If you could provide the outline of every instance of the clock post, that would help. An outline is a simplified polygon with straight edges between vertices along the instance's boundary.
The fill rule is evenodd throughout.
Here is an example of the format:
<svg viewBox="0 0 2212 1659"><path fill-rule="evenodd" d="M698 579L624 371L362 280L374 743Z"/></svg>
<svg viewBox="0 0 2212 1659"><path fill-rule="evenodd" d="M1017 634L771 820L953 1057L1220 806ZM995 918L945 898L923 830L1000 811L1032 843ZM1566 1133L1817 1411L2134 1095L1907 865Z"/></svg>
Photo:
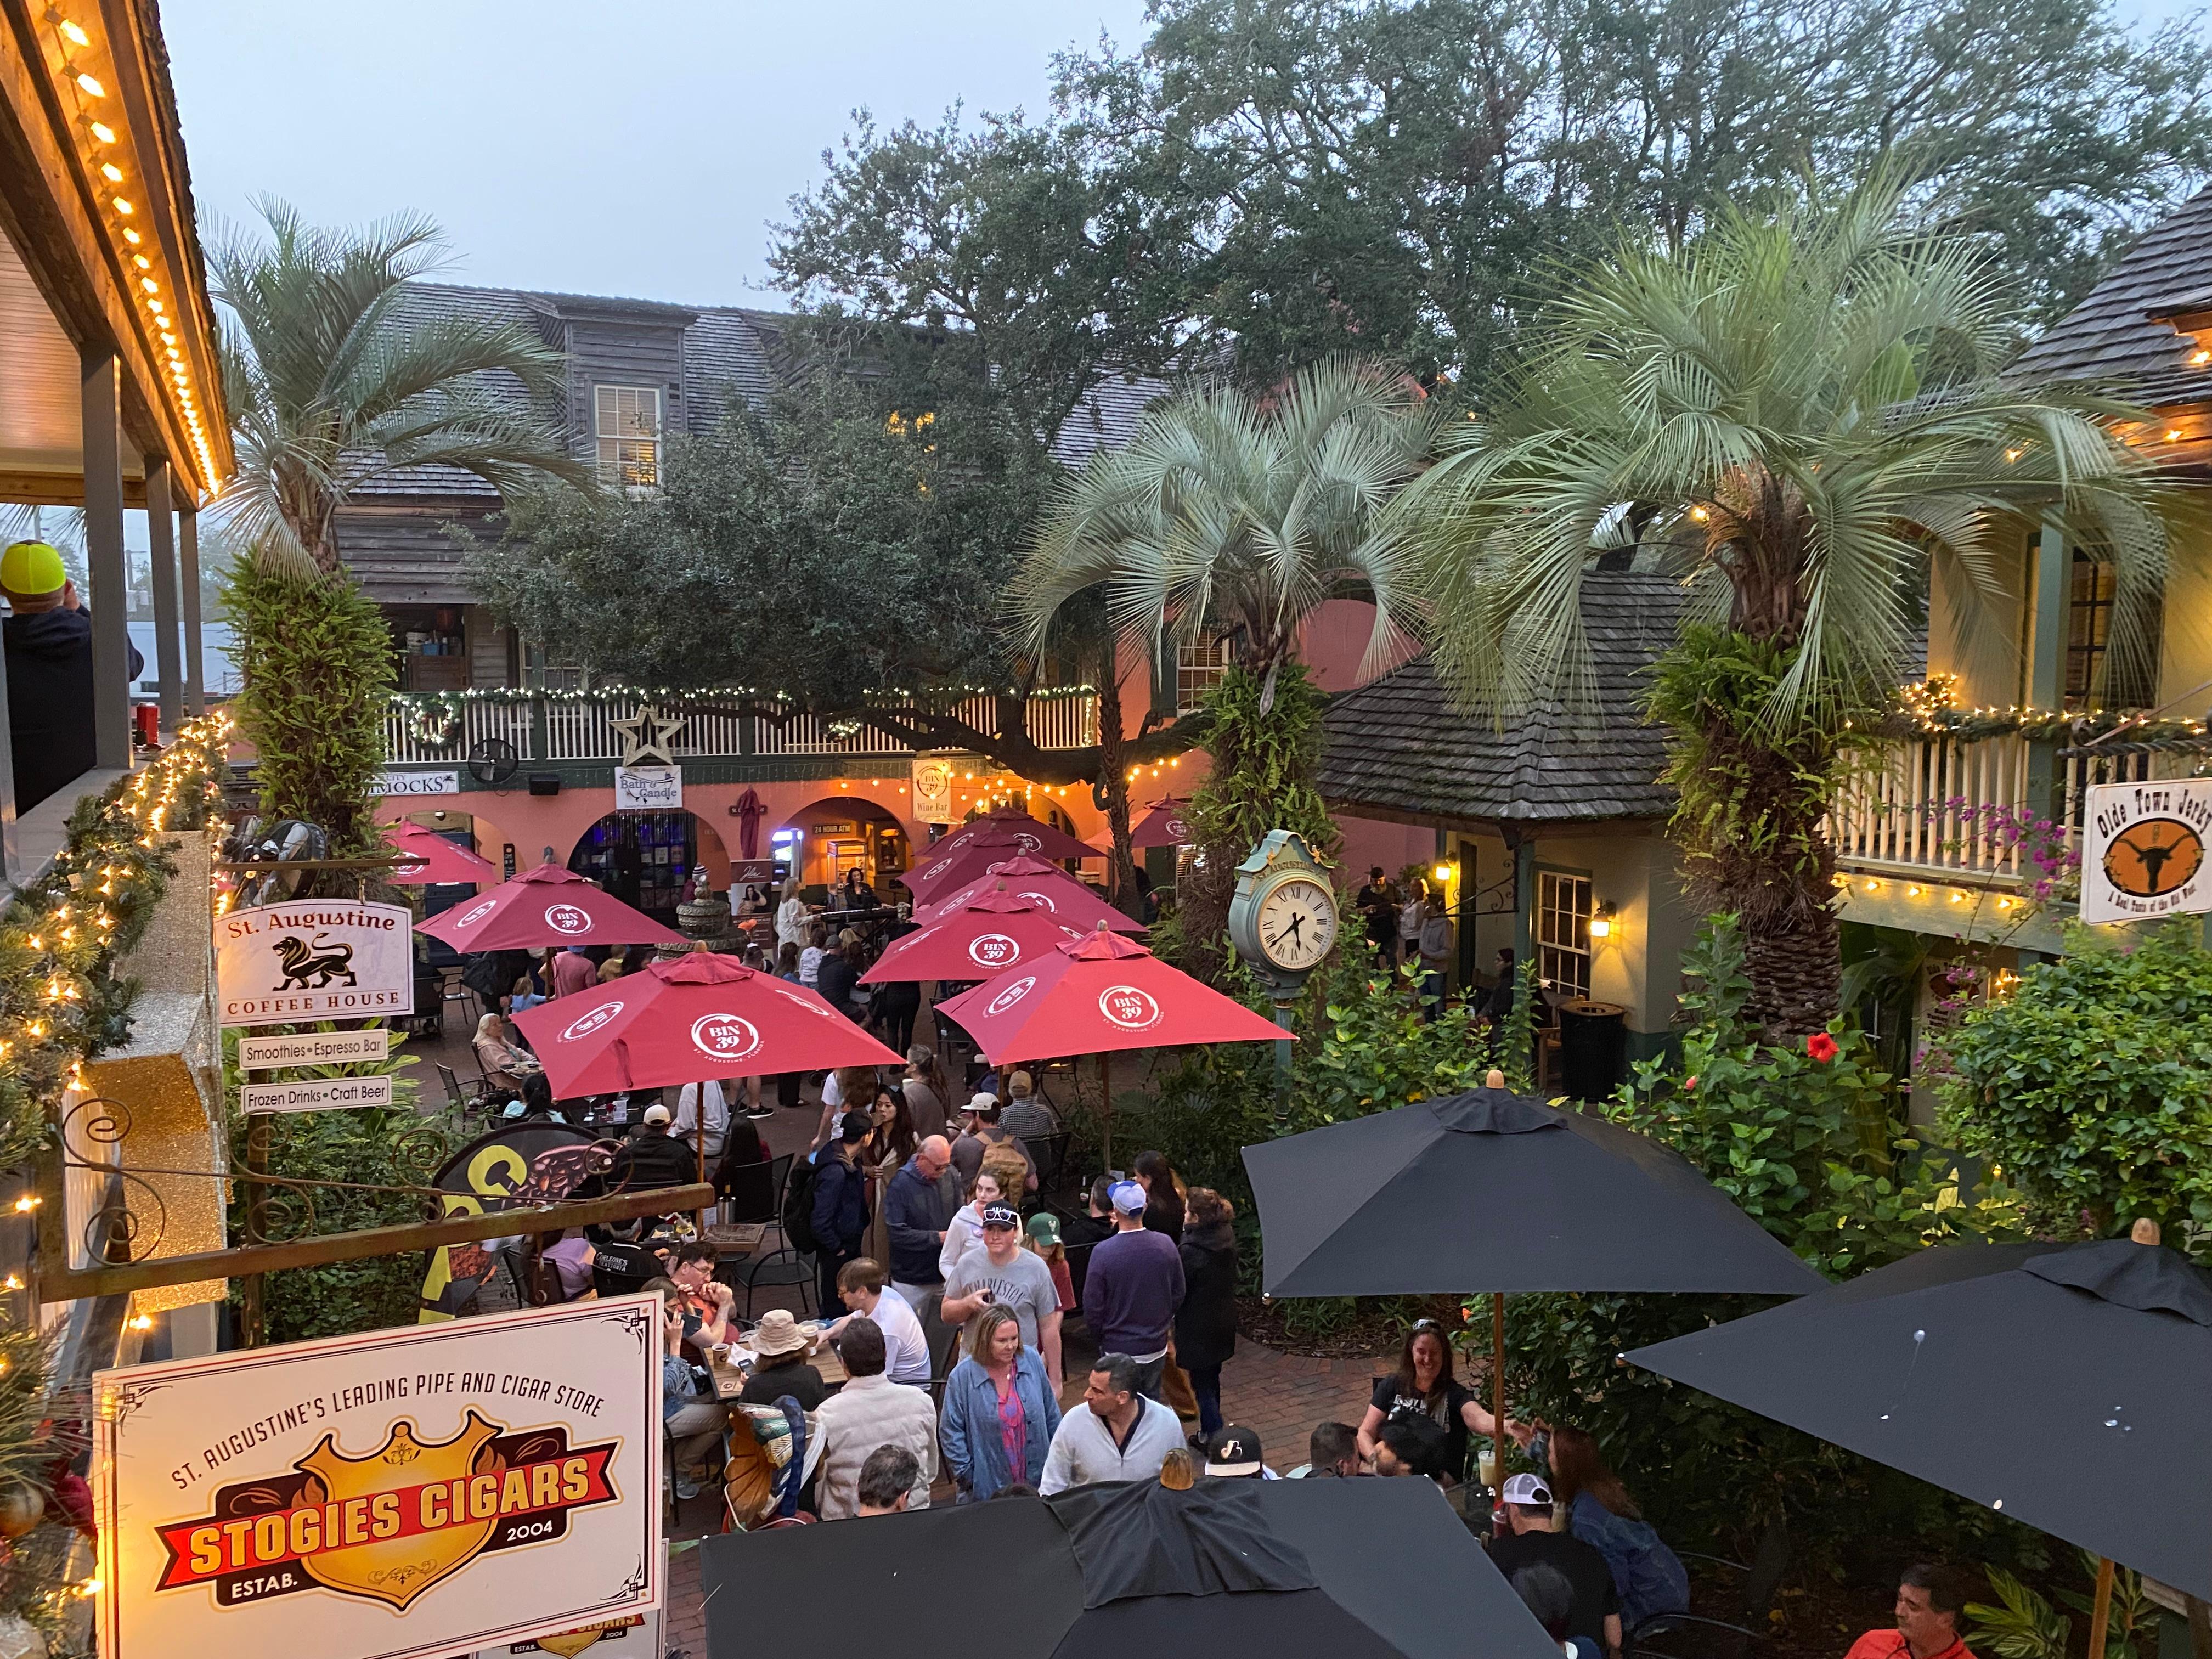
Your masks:
<svg viewBox="0 0 2212 1659"><path fill-rule="evenodd" d="M1237 868L1237 884L1228 911L1231 945L1268 986L1277 1024L1291 1030L1295 1005L1306 981L1334 945L1338 928L1336 897L1328 873L1297 833L1280 829L1271 831ZM1277 1097L1274 1131L1278 1136L1289 1133L1291 1046L1288 1037L1276 1044Z"/></svg>

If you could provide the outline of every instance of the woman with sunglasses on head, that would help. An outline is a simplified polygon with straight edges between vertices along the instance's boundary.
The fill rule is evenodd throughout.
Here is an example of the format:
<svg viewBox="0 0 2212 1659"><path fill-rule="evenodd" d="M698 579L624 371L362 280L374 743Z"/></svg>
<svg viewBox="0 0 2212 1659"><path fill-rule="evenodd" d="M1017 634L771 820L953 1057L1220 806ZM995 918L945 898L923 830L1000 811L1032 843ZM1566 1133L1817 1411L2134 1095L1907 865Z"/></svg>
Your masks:
<svg viewBox="0 0 2212 1659"><path fill-rule="evenodd" d="M1403 1344L1397 1371L1376 1381L1366 1412L1357 1433L1362 1459L1373 1460L1380 1431L1392 1420L1421 1419L1443 1431L1441 1452L1424 1472L1455 1481L1465 1468L1469 1433L1494 1437L1498 1431L1495 1418L1454 1375L1454 1354L1443 1324L1425 1317L1416 1322ZM1508 1417L1504 1432L1525 1445L1534 1430Z"/></svg>

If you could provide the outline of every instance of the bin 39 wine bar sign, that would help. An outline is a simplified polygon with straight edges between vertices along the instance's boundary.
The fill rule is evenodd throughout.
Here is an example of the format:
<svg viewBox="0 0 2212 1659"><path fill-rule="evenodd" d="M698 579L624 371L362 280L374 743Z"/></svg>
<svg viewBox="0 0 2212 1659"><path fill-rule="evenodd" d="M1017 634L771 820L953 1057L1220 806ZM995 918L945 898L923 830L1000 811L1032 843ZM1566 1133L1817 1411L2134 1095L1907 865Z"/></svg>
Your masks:
<svg viewBox="0 0 2212 1659"><path fill-rule="evenodd" d="M303 900L232 910L215 922L221 1024L232 1026L378 1016L403 1017L413 1013L412 915L405 907L343 899Z"/></svg>
<svg viewBox="0 0 2212 1659"><path fill-rule="evenodd" d="M101 1659L198 1654L239 1659L429 1659L629 1622L660 1607L665 1561L660 1530L659 1297L644 1295L106 1371L95 1376L94 1481L101 1580L98 1622Z"/></svg>

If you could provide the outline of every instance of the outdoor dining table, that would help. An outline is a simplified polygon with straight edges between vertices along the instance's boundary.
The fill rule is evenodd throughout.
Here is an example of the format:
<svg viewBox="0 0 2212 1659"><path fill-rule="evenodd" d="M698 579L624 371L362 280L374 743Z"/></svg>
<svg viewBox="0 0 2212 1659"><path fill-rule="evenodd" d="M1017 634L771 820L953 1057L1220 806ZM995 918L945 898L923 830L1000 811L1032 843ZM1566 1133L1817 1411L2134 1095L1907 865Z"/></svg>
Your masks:
<svg viewBox="0 0 2212 1659"><path fill-rule="evenodd" d="M750 1370L736 1361L750 1354L739 1345L726 1358L710 1358L710 1370L719 1399L726 1402L735 1401L749 1379ZM817 1335L815 1349L808 1354L807 1363L814 1366L827 1387L835 1391L848 1380L848 1375L833 1346Z"/></svg>

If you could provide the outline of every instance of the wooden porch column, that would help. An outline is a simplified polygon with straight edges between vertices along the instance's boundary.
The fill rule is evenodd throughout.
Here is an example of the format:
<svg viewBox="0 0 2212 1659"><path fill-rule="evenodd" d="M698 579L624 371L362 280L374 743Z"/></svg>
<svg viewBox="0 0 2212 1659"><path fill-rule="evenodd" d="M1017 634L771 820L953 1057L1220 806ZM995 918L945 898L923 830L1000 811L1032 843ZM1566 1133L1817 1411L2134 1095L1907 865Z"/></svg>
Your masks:
<svg viewBox="0 0 2212 1659"><path fill-rule="evenodd" d="M201 582L197 533L197 510L187 503L178 513L185 714L194 720L204 714L205 703L202 629Z"/></svg>
<svg viewBox="0 0 2212 1659"><path fill-rule="evenodd" d="M183 707L181 665L179 660L176 548L170 489L171 470L167 459L149 457L146 466L146 499L149 535L149 557L161 731L171 733L181 723Z"/></svg>
<svg viewBox="0 0 2212 1659"><path fill-rule="evenodd" d="M92 610L95 766L126 771L131 764L130 644L124 538L118 362L112 354L94 351L82 358L82 412L85 532L91 593L82 597Z"/></svg>

